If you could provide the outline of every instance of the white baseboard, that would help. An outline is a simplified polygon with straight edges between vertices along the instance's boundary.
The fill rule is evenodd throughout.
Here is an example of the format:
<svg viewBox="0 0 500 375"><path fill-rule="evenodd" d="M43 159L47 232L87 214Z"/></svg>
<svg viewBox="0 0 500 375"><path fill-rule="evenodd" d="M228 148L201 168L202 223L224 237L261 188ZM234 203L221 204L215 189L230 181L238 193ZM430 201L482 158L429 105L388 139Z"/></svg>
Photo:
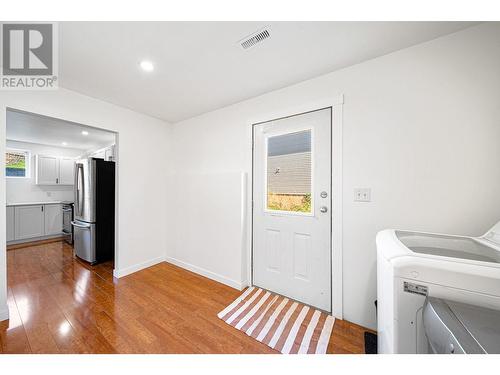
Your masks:
<svg viewBox="0 0 500 375"><path fill-rule="evenodd" d="M208 278L224 284L239 290L241 290L247 286L247 282L239 282L228 278L222 275L216 273L183 261L168 256L164 258L166 262L171 263L175 265L193 272L199 274Z"/></svg>
<svg viewBox="0 0 500 375"><path fill-rule="evenodd" d="M117 278L120 278L144 269L165 261L165 258L162 256L138 264L121 269L115 269L113 272L113 276Z"/></svg>
<svg viewBox="0 0 500 375"><path fill-rule="evenodd" d="M123 277L141 270L147 268L165 261L175 265L206 277L229 286L242 291L248 284L246 281L240 282L231 279L219 274L183 261L168 256L166 257L158 257L145 262L121 269L115 269L113 272L114 277L119 278Z"/></svg>
<svg viewBox="0 0 500 375"><path fill-rule="evenodd" d="M37 237L27 238L25 239L8 241L6 242L7 246L10 245L14 245L39 241L47 240L50 239L54 239L58 238L63 239L64 237L63 233L60 234L43 236Z"/></svg>
<svg viewBox="0 0 500 375"><path fill-rule="evenodd" d="M0 309L0 321L8 320L9 318L9 310L7 305L4 306L4 307Z"/></svg>

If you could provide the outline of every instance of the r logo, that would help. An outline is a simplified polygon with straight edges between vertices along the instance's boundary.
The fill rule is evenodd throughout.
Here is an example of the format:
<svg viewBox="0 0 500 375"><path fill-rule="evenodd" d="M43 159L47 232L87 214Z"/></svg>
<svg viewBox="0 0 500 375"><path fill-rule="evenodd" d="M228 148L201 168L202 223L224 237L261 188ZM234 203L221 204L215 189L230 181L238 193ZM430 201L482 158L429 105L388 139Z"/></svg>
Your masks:
<svg viewBox="0 0 500 375"><path fill-rule="evenodd" d="M8 76L17 75L28 76L44 76L53 74L53 24L3 24L3 62L3 75Z"/></svg>

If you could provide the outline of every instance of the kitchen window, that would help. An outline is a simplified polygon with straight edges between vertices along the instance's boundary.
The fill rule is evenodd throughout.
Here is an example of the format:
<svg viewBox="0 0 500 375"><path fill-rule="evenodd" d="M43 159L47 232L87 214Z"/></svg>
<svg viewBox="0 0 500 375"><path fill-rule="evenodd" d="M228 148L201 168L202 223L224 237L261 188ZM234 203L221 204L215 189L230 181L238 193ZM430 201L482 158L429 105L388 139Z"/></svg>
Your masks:
<svg viewBox="0 0 500 375"><path fill-rule="evenodd" d="M30 178L30 155L29 151L21 150L13 150L11 149L6 151L6 177L25 178Z"/></svg>

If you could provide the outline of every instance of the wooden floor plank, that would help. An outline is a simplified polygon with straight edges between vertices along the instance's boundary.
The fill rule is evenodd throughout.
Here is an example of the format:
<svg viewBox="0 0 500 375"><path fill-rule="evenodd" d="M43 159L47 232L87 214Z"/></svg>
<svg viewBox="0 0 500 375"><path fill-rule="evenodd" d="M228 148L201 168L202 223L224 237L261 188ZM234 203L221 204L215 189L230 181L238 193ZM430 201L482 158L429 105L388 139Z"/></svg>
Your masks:
<svg viewBox="0 0 500 375"><path fill-rule="evenodd" d="M32 352L26 333L21 320L13 294L10 288L8 290L8 304L10 320L0 322L0 353L4 353L15 354L13 353L27 354Z"/></svg>
<svg viewBox="0 0 500 375"><path fill-rule="evenodd" d="M240 295L240 291L167 263L162 263L120 279L113 278L113 262L91 266L73 257L71 247L61 241L26 246L11 250L7 254L8 303L10 314L10 321L0 322L0 353L278 353L272 349L237 330L217 318L217 314ZM363 335L366 329L346 321L336 320L327 353L362 353L364 349Z"/></svg>

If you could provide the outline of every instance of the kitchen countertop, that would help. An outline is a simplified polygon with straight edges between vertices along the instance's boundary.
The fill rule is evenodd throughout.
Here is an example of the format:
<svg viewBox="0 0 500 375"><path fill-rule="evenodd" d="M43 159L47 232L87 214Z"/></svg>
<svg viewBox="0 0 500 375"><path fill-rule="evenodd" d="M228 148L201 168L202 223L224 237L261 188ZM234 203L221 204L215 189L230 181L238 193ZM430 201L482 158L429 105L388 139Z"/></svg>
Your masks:
<svg viewBox="0 0 500 375"><path fill-rule="evenodd" d="M38 205L45 205L56 204L71 203L73 202L63 201L36 201L34 202L10 202L5 205L8 206L19 206Z"/></svg>

